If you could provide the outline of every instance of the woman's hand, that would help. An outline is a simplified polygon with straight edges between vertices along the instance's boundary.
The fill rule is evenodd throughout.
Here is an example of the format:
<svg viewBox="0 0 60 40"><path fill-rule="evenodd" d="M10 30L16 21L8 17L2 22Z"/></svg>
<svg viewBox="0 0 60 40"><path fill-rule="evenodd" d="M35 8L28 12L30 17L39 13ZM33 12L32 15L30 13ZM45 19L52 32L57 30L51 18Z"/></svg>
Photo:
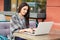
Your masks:
<svg viewBox="0 0 60 40"><path fill-rule="evenodd" d="M37 28L33 28L34 32L36 29Z"/></svg>
<svg viewBox="0 0 60 40"><path fill-rule="evenodd" d="M33 29L29 28L25 30L28 31L26 32L33 33Z"/></svg>
<svg viewBox="0 0 60 40"><path fill-rule="evenodd" d="M30 33L34 33L32 32L36 30L36 28L27 28L29 29L25 29L19 30L20 33L29 32Z"/></svg>
<svg viewBox="0 0 60 40"><path fill-rule="evenodd" d="M22 33L26 31L25 29L22 29L17 32Z"/></svg>

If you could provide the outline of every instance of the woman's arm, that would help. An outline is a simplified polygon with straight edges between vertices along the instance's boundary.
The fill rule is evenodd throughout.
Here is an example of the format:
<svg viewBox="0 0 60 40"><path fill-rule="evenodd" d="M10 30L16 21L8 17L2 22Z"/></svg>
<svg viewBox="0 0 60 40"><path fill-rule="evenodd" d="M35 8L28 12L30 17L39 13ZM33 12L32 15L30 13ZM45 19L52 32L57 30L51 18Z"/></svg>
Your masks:
<svg viewBox="0 0 60 40"><path fill-rule="evenodd" d="M14 32L18 32L19 28L20 30L22 26L19 24L19 22L15 16L13 16L10 21L11 23L11 31Z"/></svg>

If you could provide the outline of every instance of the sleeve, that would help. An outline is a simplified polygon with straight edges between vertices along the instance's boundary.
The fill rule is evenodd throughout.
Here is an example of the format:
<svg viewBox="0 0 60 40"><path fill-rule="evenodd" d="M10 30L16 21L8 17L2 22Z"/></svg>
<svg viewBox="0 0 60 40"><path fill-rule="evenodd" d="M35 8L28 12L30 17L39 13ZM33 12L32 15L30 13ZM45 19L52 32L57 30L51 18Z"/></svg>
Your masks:
<svg viewBox="0 0 60 40"><path fill-rule="evenodd" d="M15 16L13 16L10 21L11 23L11 31L14 32L18 32L19 28L20 30L22 26L23 25L19 24L19 22Z"/></svg>

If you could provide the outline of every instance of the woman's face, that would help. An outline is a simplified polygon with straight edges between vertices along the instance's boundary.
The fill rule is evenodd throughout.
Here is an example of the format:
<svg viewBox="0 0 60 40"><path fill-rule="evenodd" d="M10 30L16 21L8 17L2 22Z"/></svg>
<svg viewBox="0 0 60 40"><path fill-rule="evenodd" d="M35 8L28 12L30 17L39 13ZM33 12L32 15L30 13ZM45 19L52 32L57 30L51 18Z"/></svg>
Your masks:
<svg viewBox="0 0 60 40"><path fill-rule="evenodd" d="M22 7L22 8L20 12L23 16L24 15L27 13L28 7L29 6L26 6Z"/></svg>

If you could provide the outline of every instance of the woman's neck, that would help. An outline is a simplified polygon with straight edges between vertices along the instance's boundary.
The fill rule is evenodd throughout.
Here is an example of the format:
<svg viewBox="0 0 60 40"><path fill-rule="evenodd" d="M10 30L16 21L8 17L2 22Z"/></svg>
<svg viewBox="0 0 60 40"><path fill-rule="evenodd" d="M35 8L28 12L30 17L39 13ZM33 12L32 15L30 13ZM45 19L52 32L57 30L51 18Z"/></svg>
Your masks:
<svg viewBox="0 0 60 40"><path fill-rule="evenodd" d="M22 20L24 17L20 12L19 15Z"/></svg>

